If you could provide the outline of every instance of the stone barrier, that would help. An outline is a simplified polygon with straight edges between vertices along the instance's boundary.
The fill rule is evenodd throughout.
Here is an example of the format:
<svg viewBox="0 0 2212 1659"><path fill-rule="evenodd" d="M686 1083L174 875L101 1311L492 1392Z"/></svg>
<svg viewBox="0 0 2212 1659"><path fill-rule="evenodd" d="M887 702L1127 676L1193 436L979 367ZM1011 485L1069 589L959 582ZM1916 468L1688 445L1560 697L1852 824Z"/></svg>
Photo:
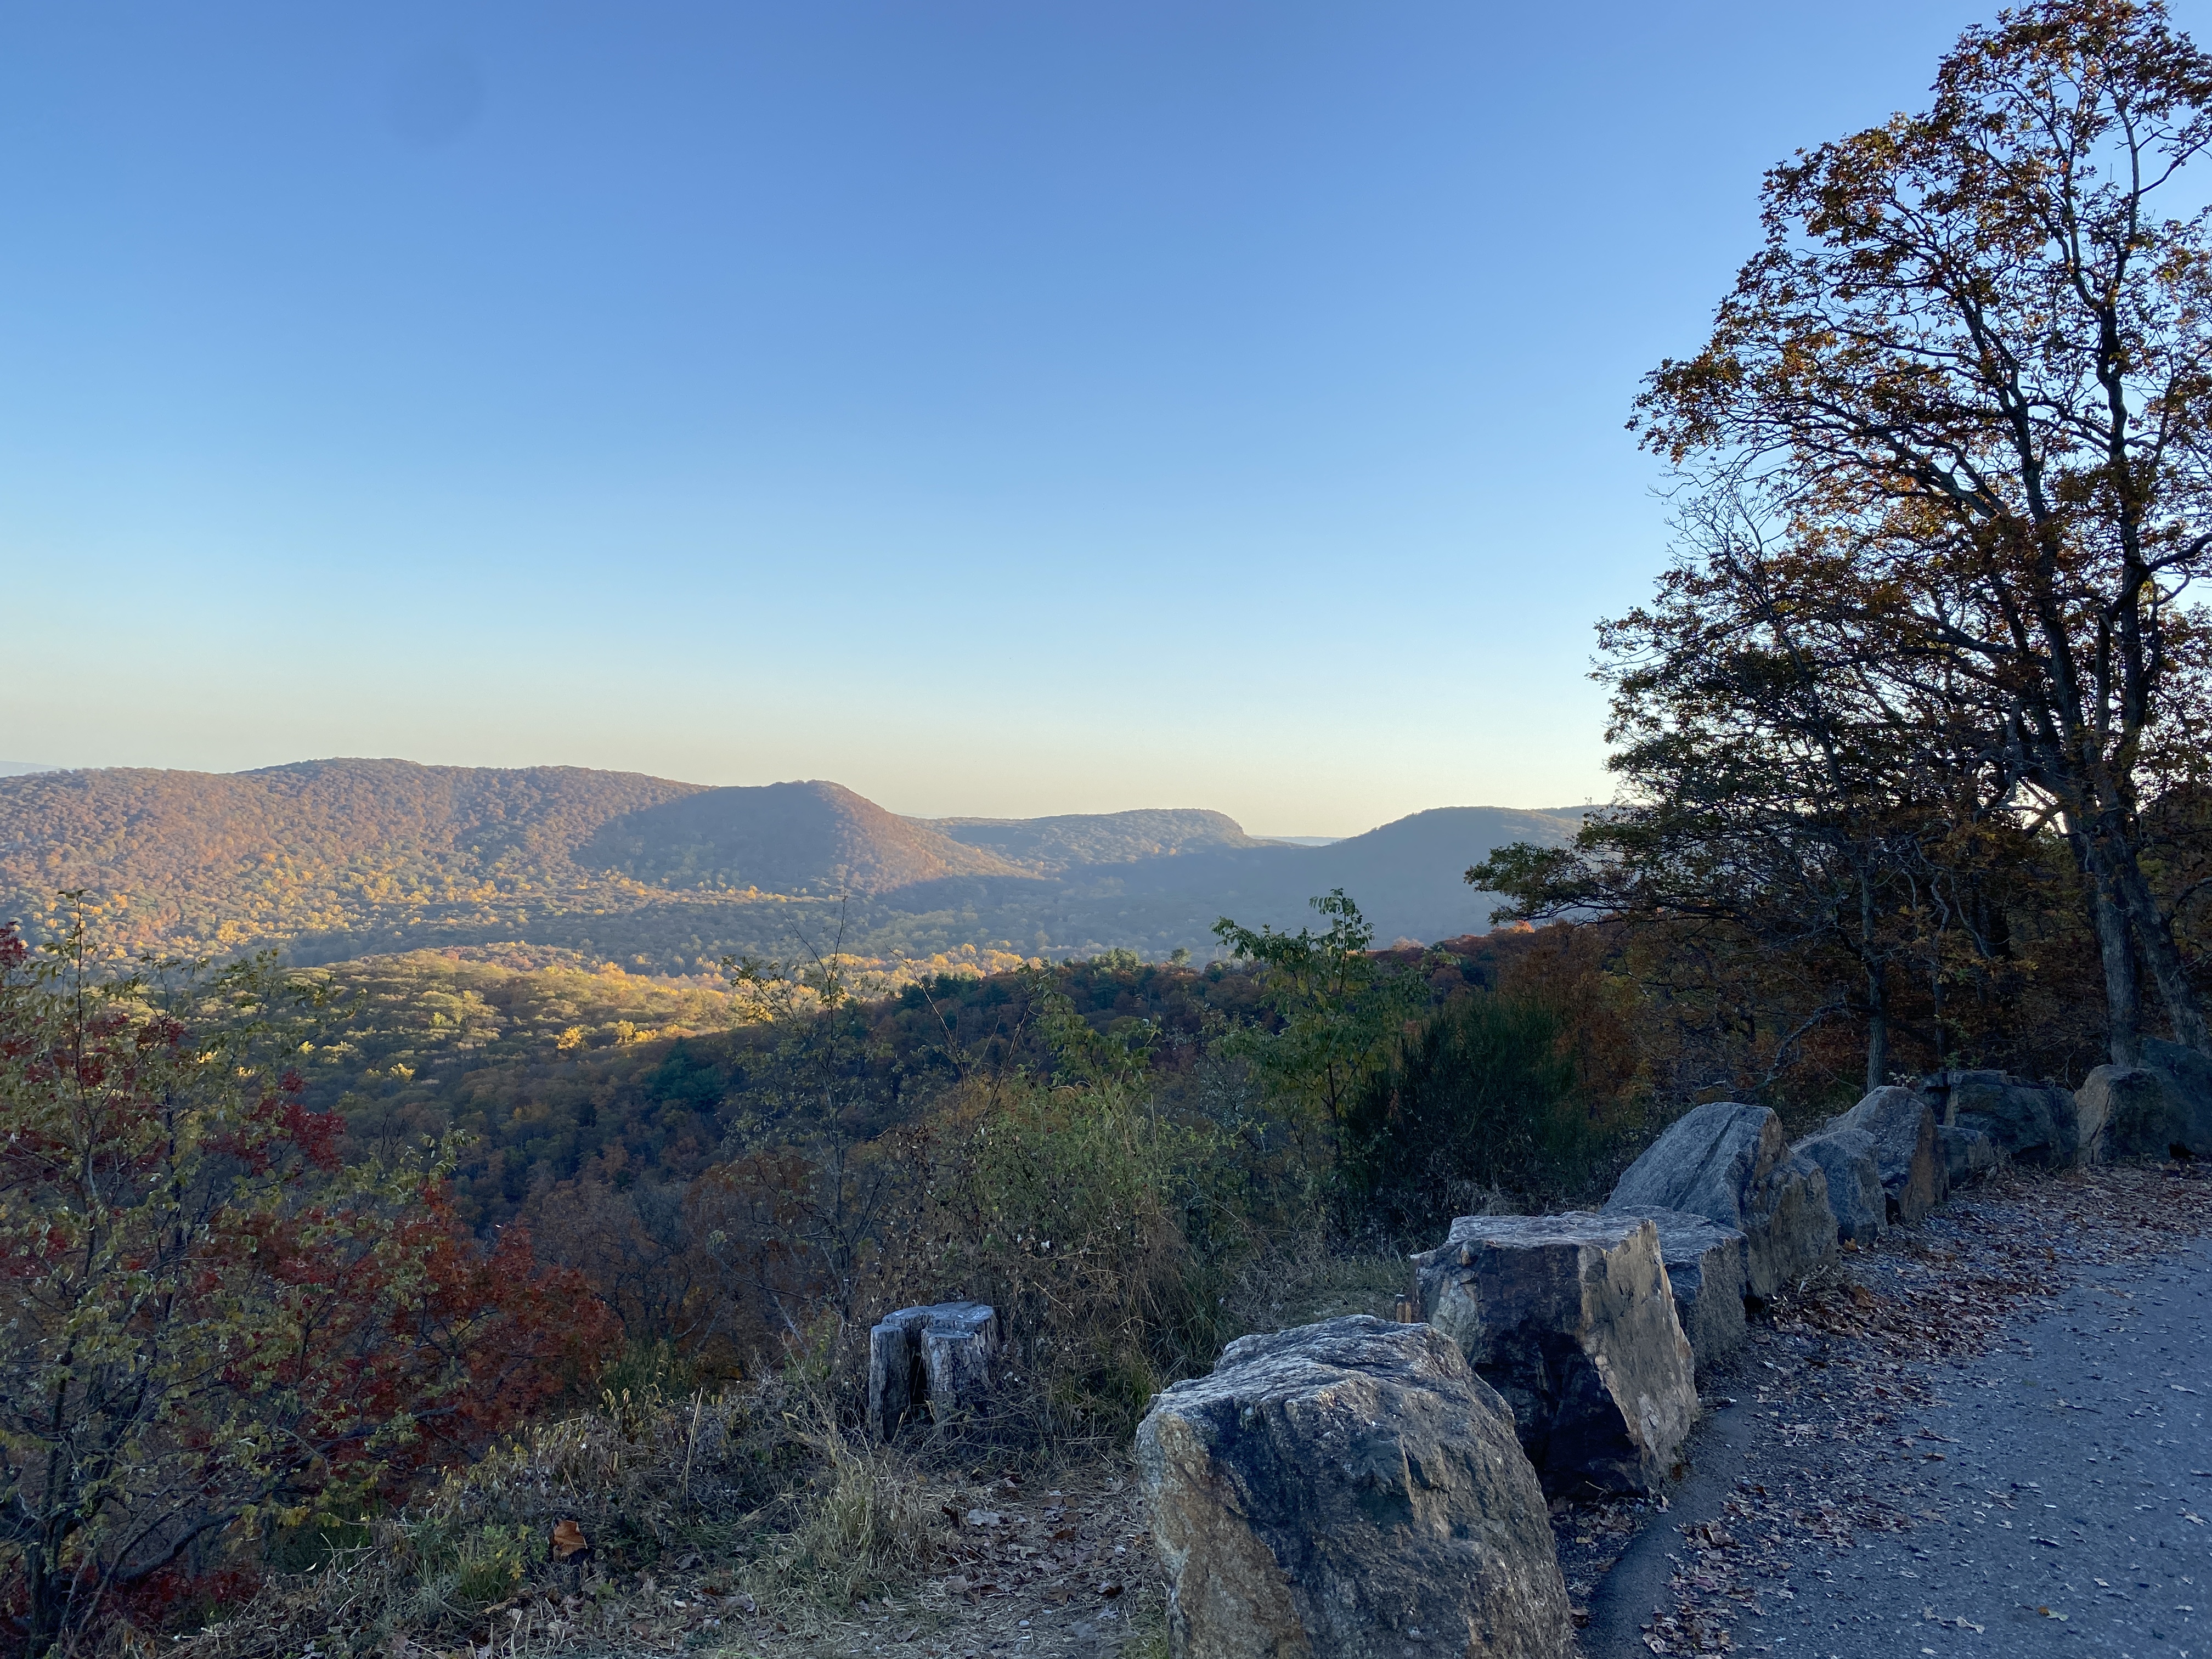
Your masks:
<svg viewBox="0 0 2212 1659"><path fill-rule="evenodd" d="M1549 1491L1645 1491L1657 1488L1673 1468L1697 1412L1692 1351L1679 1320L1655 1222L1638 1215L1573 1213L1538 1217L1463 1217L1453 1221L1446 1244L1412 1257L1417 1313L1453 1339L1474 1368L1512 1407L1522 1445Z"/></svg>
<svg viewBox="0 0 2212 1659"><path fill-rule="evenodd" d="M1392 1659L1425 1653L1468 1659L1566 1659L1575 1650L1571 1620L1543 1492L1517 1442L1511 1411L1468 1366L1455 1343L1437 1328L1357 1316L1231 1342L1210 1376L1177 1384L1156 1397L1136 1436L1135 1455L1158 1555L1168 1576L1170 1646L1178 1659Z"/></svg>

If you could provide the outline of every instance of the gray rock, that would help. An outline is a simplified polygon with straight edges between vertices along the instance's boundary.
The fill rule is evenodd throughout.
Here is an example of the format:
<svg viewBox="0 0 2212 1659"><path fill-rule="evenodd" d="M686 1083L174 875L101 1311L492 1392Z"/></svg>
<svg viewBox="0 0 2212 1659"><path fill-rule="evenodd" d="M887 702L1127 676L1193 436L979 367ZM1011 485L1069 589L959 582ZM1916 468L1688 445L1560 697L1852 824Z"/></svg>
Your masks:
<svg viewBox="0 0 2212 1659"><path fill-rule="evenodd" d="M1837 1257L1838 1233L1824 1171L1812 1161L1790 1153L1777 1115L1766 1107L1718 1101L1694 1108L1668 1129L1626 1172L1605 1206L1607 1212L1638 1212L1665 1208L1692 1212L1746 1234L1750 1293L1763 1299Z"/></svg>
<svg viewBox="0 0 2212 1659"><path fill-rule="evenodd" d="M1748 1283L1747 1244L1745 1234L1696 1214L1656 1208L1638 1213L1655 1224L1679 1322L1690 1345L1696 1370L1701 1376L1741 1346L1747 1330L1743 1303Z"/></svg>
<svg viewBox="0 0 2212 1659"><path fill-rule="evenodd" d="M2106 1066L2095 1068L2075 1092L2075 1117L2078 1142L2076 1160L2083 1164L2110 1160L2113 1154L2107 1138L2115 1101L2112 1086L2114 1079L2130 1079L2138 1077L2138 1069ZM2162 1086L2154 1073L2141 1071L2142 1084L2122 1084L2122 1093L2135 1091L2146 1084L2152 1093L2162 1096Z"/></svg>
<svg viewBox="0 0 2212 1659"><path fill-rule="evenodd" d="M868 1426L878 1439L891 1440L902 1422L918 1416L925 1408L938 1419L979 1403L987 1388L989 1366L1000 1349L1000 1336L995 1311L987 1304L963 1302L902 1309L887 1315L870 1332Z"/></svg>
<svg viewBox="0 0 2212 1659"><path fill-rule="evenodd" d="M2079 1160L2081 1146L2073 1094L2057 1086L2033 1083L1997 1071L1952 1072L1942 1076L1948 1086L1943 1121L1989 1133L2006 1158L2037 1167L2068 1167Z"/></svg>
<svg viewBox="0 0 2212 1659"><path fill-rule="evenodd" d="M1948 1167L1939 1154L1936 1142L1937 1116L1929 1102L1914 1090L1887 1085L1870 1091L1838 1121L1843 1127L1864 1131L1872 1139L1889 1220L1907 1224L1916 1223L1948 1194Z"/></svg>
<svg viewBox="0 0 2212 1659"><path fill-rule="evenodd" d="M1920 1091L1937 1108L1940 1126L1954 1124L1961 1108L1961 1091L2003 1088L2011 1080L2008 1074L1998 1070L1966 1070L1954 1069L1933 1073L1922 1079Z"/></svg>
<svg viewBox="0 0 2212 1659"><path fill-rule="evenodd" d="M2172 1073L2180 1081L2187 1092L2212 1097L2212 1058L2185 1045L2165 1038L2148 1037L2141 1040L2141 1064Z"/></svg>
<svg viewBox="0 0 2212 1659"><path fill-rule="evenodd" d="M1794 1144L1793 1152L1818 1164L1826 1176L1828 1200L1836 1218L1839 1239L1864 1243L1878 1239L1888 1228L1888 1202L1881 1176L1874 1136L1862 1128L1837 1126Z"/></svg>
<svg viewBox="0 0 2212 1659"><path fill-rule="evenodd" d="M1573 1213L1541 1217L1463 1217L1454 1220L1445 1245L1413 1256L1417 1314L1455 1340L1474 1368L1512 1407L1522 1444L1548 1488L1558 1492L1655 1490L1674 1467L1697 1411L1692 1352L1676 1313L1655 1224L1639 1215Z"/></svg>
<svg viewBox="0 0 2212 1659"><path fill-rule="evenodd" d="M2142 1064L2160 1072L2171 1080L2169 1091L2179 1127L2171 1143L2182 1146L2198 1158L2212 1157L2212 1059L2193 1049L2164 1039L2148 1038L2141 1043Z"/></svg>
<svg viewBox="0 0 2212 1659"><path fill-rule="evenodd" d="M1993 1172L2002 1164L2002 1153L1991 1136L1978 1129L1946 1124L1936 1128L1938 1151L1946 1165L1947 1188L1955 1189Z"/></svg>
<svg viewBox="0 0 2212 1659"><path fill-rule="evenodd" d="M2083 1122L2096 1121L2101 1130L2099 1147L2106 1158L2168 1158L2176 1144L2196 1150L2191 1143L2190 1103L2177 1077L2166 1070L2145 1066L2125 1068L2107 1065L2093 1069L2077 1095L2077 1109Z"/></svg>
<svg viewBox="0 0 2212 1659"><path fill-rule="evenodd" d="M1135 1455L1158 1555L1169 1579L1169 1635L1176 1659L1398 1659L1424 1654L1565 1659L1574 1650L1568 1606L1541 1488L1516 1442L1511 1412L1468 1368L1455 1343L1432 1326L1396 1324L1360 1316L1231 1342L1211 1376L1177 1384L1156 1397L1136 1436Z"/></svg>

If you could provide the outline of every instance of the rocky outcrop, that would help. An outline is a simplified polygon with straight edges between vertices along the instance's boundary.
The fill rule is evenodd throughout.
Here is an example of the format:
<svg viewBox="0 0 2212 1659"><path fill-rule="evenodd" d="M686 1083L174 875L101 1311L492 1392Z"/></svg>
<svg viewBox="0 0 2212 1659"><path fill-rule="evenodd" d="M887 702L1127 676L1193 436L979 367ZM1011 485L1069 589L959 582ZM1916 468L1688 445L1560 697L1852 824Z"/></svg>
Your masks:
<svg viewBox="0 0 2212 1659"><path fill-rule="evenodd" d="M1522 1444L1549 1490L1640 1491L1655 1488L1674 1466L1697 1412L1692 1353L1678 1317L1654 1223L1638 1215L1573 1213L1541 1217L1464 1217L1454 1220L1445 1245L1413 1257L1417 1316L1453 1338L1474 1369L1512 1407Z"/></svg>
<svg viewBox="0 0 2212 1659"><path fill-rule="evenodd" d="M889 1441L902 1422L919 1416L925 1408L937 1419L980 1402L988 1386L989 1365L1000 1348L998 1321L991 1306L975 1303L950 1303L897 1310L874 1326L870 1333L868 1424L877 1438Z"/></svg>
<svg viewBox="0 0 2212 1659"><path fill-rule="evenodd" d="M1942 1121L1987 1133L2006 1158L2034 1166L2065 1168L2080 1161L2083 1151L2074 1096L2063 1089L2015 1078L1996 1070L1941 1073L1933 1083L1946 1097Z"/></svg>
<svg viewBox="0 0 2212 1659"><path fill-rule="evenodd" d="M1873 1136L1860 1127L1834 1127L1796 1143L1792 1151L1818 1164L1826 1176L1827 1195L1840 1240L1869 1244L1887 1231L1889 1211Z"/></svg>
<svg viewBox="0 0 2212 1659"><path fill-rule="evenodd" d="M1836 1257L1837 1220L1829 1202L1826 1174L1817 1164L1791 1153L1776 1115L1765 1107L1718 1101L1694 1108L1674 1123L1626 1172L1605 1206L1607 1212L1638 1213L1664 1208L1695 1213L1746 1234L1750 1294L1763 1299Z"/></svg>
<svg viewBox="0 0 2212 1659"><path fill-rule="evenodd" d="M2212 1149L2212 1095L2200 1103L2176 1071L2162 1066L2129 1067L2106 1066L2093 1070L2076 1095L2077 1114L2085 1127L2093 1121L2100 1127L2099 1148L2107 1158L2168 1158L2178 1146L2195 1155ZM2176 1047L2161 1042L2161 1049Z"/></svg>
<svg viewBox="0 0 2212 1659"><path fill-rule="evenodd" d="M1936 1129L1938 1152L1945 1164L1947 1189L1955 1190L1994 1171L2002 1162L2002 1154L1992 1137L1979 1129L1944 1124Z"/></svg>
<svg viewBox="0 0 2212 1659"><path fill-rule="evenodd" d="M1872 1140L1889 1220L1907 1224L1916 1223L1948 1194L1948 1170L1936 1145L1937 1116L1926 1099L1912 1089L1888 1086L1873 1090L1838 1121L1840 1127L1863 1131Z"/></svg>
<svg viewBox="0 0 2212 1659"><path fill-rule="evenodd" d="M1541 1490L1517 1443L1510 1410L1468 1366L1456 1344L1438 1329L1357 1316L1231 1342L1211 1376L1177 1384L1157 1397L1137 1433L1135 1452L1158 1554L1169 1580L1170 1644L1179 1659L1395 1659L1423 1653L1516 1659L1566 1659L1573 1647L1568 1607Z"/></svg>
<svg viewBox="0 0 2212 1659"><path fill-rule="evenodd" d="M1701 1376L1741 1346L1748 1329L1743 1304L1747 1285L1747 1243L1745 1234L1696 1214L1656 1208L1639 1214L1655 1224L1678 1319L1691 1347L1695 1370Z"/></svg>
<svg viewBox="0 0 2212 1659"><path fill-rule="evenodd" d="M2142 1042L2142 1062L2170 1079L2169 1091L2179 1128L2165 1152L2169 1153L2177 1144L2197 1158L2212 1157L2212 1059L2184 1045L2162 1039L2148 1038Z"/></svg>

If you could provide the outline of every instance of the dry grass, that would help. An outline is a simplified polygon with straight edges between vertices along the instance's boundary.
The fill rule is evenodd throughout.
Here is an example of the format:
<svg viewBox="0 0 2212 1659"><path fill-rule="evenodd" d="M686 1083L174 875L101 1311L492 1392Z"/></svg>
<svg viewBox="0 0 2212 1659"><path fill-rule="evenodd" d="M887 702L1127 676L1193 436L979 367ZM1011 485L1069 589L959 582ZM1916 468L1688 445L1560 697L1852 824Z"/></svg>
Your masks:
<svg viewBox="0 0 2212 1659"><path fill-rule="evenodd" d="M917 1577L945 1553L946 1507L933 1496L927 1477L910 1458L850 1435L816 1401L811 1421L795 1431L820 1464L796 1529L781 1537L755 1536L756 1551L742 1575L757 1605L802 1618L817 1608L840 1611Z"/></svg>
<svg viewBox="0 0 2212 1659"><path fill-rule="evenodd" d="M926 1571L950 1528L912 1460L890 1449L866 1446L841 1429L822 1398L772 1382L672 1401L653 1391L605 1395L599 1407L530 1430L447 1480L421 1504L326 1540L292 1540L295 1552L320 1556L301 1571L280 1576L224 1625L162 1649L193 1659L457 1652L520 1659L618 1640L641 1651L696 1645L735 1620L810 1620Z"/></svg>
<svg viewBox="0 0 2212 1659"><path fill-rule="evenodd" d="M1410 1271L1403 1255L1379 1252L1349 1254L1329 1250L1317 1244L1304 1250L1269 1255L1248 1265L1227 1297L1222 1322L1225 1336L1284 1329L1355 1314L1391 1318L1395 1304L1409 1290Z"/></svg>
<svg viewBox="0 0 2212 1659"><path fill-rule="evenodd" d="M179 1641L118 1641L123 1651L200 1659L548 1659L565 1654L784 1656L880 1652L942 1659L1017 1641L1030 1656L1165 1654L1162 1593L1127 1459L1030 1463L1048 1472L1024 1478L1001 1462L968 1465L975 1425L957 1424L894 1448L870 1444L838 1425L824 1395L774 1383L685 1400L621 1395L520 1437L451 1479L421 1505L325 1543L310 1569L271 1578L258 1597L219 1626Z"/></svg>
<svg viewBox="0 0 2212 1659"><path fill-rule="evenodd" d="M841 1421L826 1354L776 1380L684 1398L648 1388L605 1395L598 1406L520 1434L403 1513L374 1520L339 1539L293 1541L310 1566L272 1579L259 1597L219 1627L161 1648L181 1659L339 1659L362 1655L527 1659L618 1647L625 1653L901 1654L938 1659L1013 1643L1027 1655L1164 1655L1163 1593L1124 1446L1054 1437L1032 1392L1010 1388L991 1410L906 1437L896 1448L870 1444ZM1389 1313L1405 1281L1396 1256L1343 1256L1316 1248L1247 1265L1221 1308L1224 1333L1278 1328L1351 1312Z"/></svg>

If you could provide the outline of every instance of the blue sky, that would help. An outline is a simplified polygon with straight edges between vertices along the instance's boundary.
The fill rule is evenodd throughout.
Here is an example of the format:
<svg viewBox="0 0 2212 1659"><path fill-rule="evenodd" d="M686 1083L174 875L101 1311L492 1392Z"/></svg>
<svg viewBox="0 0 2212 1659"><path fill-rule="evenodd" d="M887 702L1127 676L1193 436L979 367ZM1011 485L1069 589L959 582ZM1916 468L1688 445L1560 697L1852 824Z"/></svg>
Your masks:
<svg viewBox="0 0 2212 1659"><path fill-rule="evenodd" d="M1918 104L1943 47L1992 8L1942 3L1519 6L1419 3L846 3L54 6L5 0L0 12L0 592L12 670L0 679L0 759L233 769L342 753L472 764L583 763L727 784L828 776L905 813L1025 814L1200 804L1272 833L1347 834L1432 805L1556 805L1604 796L1601 698L1585 678L1594 619L1640 598L1665 553L1661 476L1622 430L1639 374L1692 347L1754 235L1759 175L1787 153Z"/></svg>

